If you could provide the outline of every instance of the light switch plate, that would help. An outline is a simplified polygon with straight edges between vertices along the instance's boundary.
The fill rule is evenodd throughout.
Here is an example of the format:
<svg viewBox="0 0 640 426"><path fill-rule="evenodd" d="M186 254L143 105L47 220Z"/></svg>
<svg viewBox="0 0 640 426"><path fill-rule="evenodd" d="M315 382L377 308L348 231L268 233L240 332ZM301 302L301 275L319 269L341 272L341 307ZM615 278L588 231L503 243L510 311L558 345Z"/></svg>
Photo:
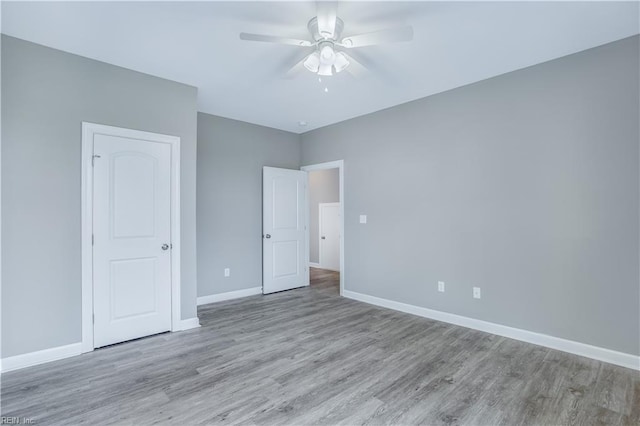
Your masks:
<svg viewBox="0 0 640 426"><path fill-rule="evenodd" d="M442 281L438 281L438 291L441 292L445 292L445 283Z"/></svg>
<svg viewBox="0 0 640 426"><path fill-rule="evenodd" d="M362 224L366 224L367 222L367 216L365 215L360 215L359 220L360 223Z"/></svg>
<svg viewBox="0 0 640 426"><path fill-rule="evenodd" d="M224 275L225 277L229 277L230 275L230 268L225 268L224 271Z"/></svg>
<svg viewBox="0 0 640 426"><path fill-rule="evenodd" d="M473 298L480 299L481 297L481 289L478 287L473 287Z"/></svg>

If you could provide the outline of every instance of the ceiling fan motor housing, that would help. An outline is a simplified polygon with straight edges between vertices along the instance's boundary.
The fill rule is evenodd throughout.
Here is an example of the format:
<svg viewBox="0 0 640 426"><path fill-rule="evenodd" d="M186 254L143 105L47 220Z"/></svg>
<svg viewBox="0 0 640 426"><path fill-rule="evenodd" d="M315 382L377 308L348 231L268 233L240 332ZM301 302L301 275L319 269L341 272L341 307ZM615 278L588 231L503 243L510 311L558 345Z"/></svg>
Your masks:
<svg viewBox="0 0 640 426"><path fill-rule="evenodd" d="M317 42L324 40L329 40L335 42L340 39L344 27L344 23L340 18L336 18L334 33L333 38L328 38L320 34L318 27L318 21L317 17L313 17L308 23L308 29L314 40Z"/></svg>

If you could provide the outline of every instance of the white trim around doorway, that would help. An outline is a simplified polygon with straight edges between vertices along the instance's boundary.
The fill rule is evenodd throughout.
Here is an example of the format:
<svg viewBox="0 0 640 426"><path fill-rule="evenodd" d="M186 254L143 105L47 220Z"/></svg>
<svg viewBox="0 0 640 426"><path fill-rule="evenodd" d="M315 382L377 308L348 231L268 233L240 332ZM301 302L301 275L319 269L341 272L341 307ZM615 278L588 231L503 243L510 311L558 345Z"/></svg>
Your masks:
<svg viewBox="0 0 640 426"><path fill-rule="evenodd" d="M93 329L93 254L92 245L93 223L93 169L92 165L94 135L100 134L130 138L159 143L169 144L171 148L171 242L172 246L171 257L171 306L172 322L171 331L178 331L199 326L181 320L181 286L180 261L181 255L180 242L180 137L178 137L84 122L82 122L82 176L81 180L82 232L81 242L82 262L82 333L81 352L86 353L94 350Z"/></svg>

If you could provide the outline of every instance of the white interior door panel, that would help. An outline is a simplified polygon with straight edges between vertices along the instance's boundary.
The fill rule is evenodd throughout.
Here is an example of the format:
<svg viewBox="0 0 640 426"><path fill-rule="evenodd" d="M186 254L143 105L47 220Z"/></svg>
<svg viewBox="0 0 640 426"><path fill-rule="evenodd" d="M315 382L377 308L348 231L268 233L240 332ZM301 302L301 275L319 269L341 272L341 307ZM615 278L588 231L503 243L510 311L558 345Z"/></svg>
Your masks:
<svg viewBox="0 0 640 426"><path fill-rule="evenodd" d="M268 167L264 167L263 172L263 293L266 294L308 285L309 281L308 269L306 263L306 188L307 174L301 171Z"/></svg>
<svg viewBox="0 0 640 426"><path fill-rule="evenodd" d="M99 347L166 331L171 328L171 148L168 144L110 135L95 134L94 141L93 272L94 334L94 346Z"/></svg>

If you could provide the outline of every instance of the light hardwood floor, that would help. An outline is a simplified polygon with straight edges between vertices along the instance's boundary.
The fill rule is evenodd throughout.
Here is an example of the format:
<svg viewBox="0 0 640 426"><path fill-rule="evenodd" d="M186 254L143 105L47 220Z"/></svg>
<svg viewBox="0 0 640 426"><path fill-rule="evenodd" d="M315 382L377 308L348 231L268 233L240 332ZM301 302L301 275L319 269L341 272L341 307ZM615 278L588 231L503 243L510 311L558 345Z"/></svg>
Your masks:
<svg viewBox="0 0 640 426"><path fill-rule="evenodd" d="M338 297L338 274L314 269L312 287L202 306L199 310L201 329L155 336L102 349L85 355L9 373L2 377L2 415L31 417L38 424L225 424L264 425L287 424L461 424L493 425L540 424L640 424L640 381L639 372L537 346L364 304Z"/></svg>

